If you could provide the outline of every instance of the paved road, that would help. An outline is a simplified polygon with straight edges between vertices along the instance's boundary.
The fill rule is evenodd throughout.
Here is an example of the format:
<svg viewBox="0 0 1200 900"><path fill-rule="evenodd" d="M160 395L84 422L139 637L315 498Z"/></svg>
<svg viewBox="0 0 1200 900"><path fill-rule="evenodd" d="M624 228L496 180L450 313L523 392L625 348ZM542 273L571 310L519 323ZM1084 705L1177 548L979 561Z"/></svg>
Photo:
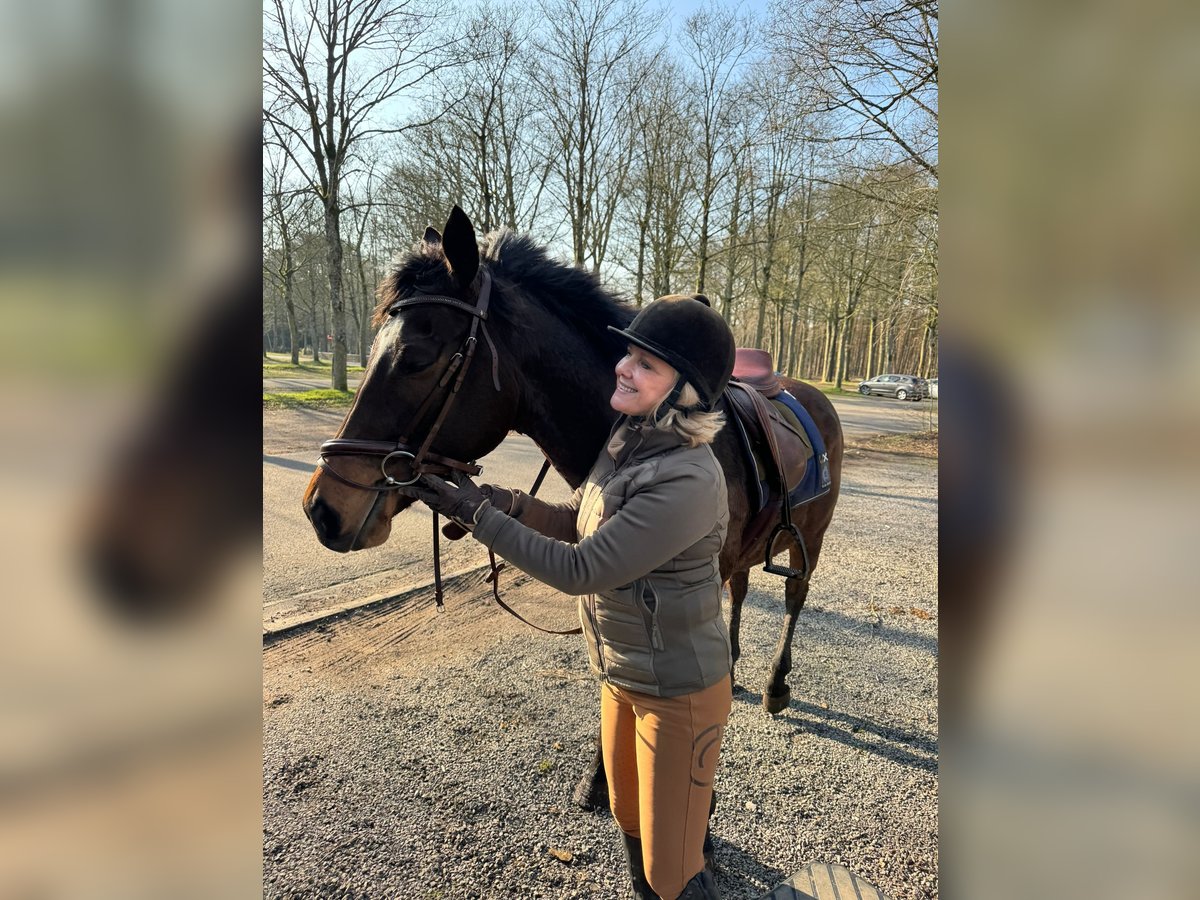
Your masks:
<svg viewBox="0 0 1200 900"><path fill-rule="evenodd" d="M847 440L854 440L873 434L894 434L929 430L938 426L938 402L931 400L918 402L902 401L874 396L868 397L855 395L832 398Z"/></svg>
<svg viewBox="0 0 1200 900"><path fill-rule="evenodd" d="M393 520L392 538L381 547L342 555L321 547L301 509L300 498L314 469L318 445L337 431L345 410L266 410L264 414L263 487L263 558L264 626L274 628L333 606L395 593L430 580L431 526L429 514L423 508L407 511ZM922 431L936 423L936 405L928 401L917 404L879 398L853 396L834 400L848 441L870 434ZM485 482L528 487L535 477L543 457L530 439L514 434L483 461ZM472 540L443 543L443 572L449 574L486 563L486 551ZM538 495L552 500L565 499L571 493L565 482L552 471Z"/></svg>

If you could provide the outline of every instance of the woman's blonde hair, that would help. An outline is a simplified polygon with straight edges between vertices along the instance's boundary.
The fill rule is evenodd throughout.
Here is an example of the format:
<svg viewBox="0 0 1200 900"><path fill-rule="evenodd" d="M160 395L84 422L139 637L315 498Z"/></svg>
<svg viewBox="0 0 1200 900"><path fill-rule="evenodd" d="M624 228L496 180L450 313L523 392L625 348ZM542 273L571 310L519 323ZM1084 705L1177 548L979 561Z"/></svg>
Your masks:
<svg viewBox="0 0 1200 900"><path fill-rule="evenodd" d="M655 427L665 430L674 430L691 448L711 443L724 426L726 421L724 413L719 411L706 412L692 409L701 402L699 395L690 383L685 382L681 390L677 403L682 409L673 407L655 421Z"/></svg>

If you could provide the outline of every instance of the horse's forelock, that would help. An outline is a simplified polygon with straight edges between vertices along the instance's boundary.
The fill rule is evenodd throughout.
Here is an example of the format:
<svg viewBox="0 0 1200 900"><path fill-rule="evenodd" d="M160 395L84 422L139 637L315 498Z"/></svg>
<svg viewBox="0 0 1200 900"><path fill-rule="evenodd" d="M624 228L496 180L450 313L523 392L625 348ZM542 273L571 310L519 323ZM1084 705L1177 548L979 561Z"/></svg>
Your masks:
<svg viewBox="0 0 1200 900"><path fill-rule="evenodd" d="M378 327L386 318L387 309L399 298L403 287L434 274L449 275L441 245L420 240L409 251L403 252L394 257L386 273L377 286L376 295L377 302L372 315L372 325Z"/></svg>

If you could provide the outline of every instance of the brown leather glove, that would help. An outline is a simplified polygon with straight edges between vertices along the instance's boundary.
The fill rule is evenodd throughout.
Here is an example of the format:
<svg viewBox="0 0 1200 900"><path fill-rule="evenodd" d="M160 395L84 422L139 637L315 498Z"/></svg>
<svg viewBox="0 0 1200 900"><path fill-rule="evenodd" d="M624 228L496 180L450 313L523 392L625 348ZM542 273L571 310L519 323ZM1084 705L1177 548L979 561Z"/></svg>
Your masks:
<svg viewBox="0 0 1200 900"><path fill-rule="evenodd" d="M487 498L493 507L508 515L511 511L514 498L514 492L496 485L484 484L478 486L478 490ZM442 527L442 533L448 540L458 540L464 537L469 531L452 520Z"/></svg>
<svg viewBox="0 0 1200 900"><path fill-rule="evenodd" d="M489 504L489 498L465 475L454 473L450 482L437 476L428 474L423 475L413 484L400 489L400 493L419 500L432 510L449 518L465 531L471 530L477 522L479 512Z"/></svg>

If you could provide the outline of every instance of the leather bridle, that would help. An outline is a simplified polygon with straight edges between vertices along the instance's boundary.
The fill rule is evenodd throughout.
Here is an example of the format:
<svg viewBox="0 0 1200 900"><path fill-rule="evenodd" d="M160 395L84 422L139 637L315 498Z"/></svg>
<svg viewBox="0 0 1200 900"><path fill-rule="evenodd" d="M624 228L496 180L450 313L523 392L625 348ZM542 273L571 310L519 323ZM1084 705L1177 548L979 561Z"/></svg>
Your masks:
<svg viewBox="0 0 1200 900"><path fill-rule="evenodd" d="M412 485L426 472L445 474L452 470L476 477L483 469L472 460L464 462L430 452L430 448L449 412L474 358L478 342L477 334L481 331L488 345L492 359L492 379L496 392L500 391L497 350L486 327L491 289L491 274L484 269L477 304L470 304L450 296L421 294L396 301L386 309L388 316L402 309L423 305L445 306L472 316L468 333L459 349L451 358L435 389L430 392L399 439L394 442L377 440L335 438L324 442L320 447L319 466L339 481L358 489L381 492L395 490ZM382 481L371 484L360 482L340 473L330 465L328 458L337 456L382 456L380 464ZM419 445L408 437L422 424L435 399L453 381L440 409ZM397 480L388 471L388 464L395 459L408 459L412 478L406 481Z"/></svg>
<svg viewBox="0 0 1200 900"><path fill-rule="evenodd" d="M405 308L422 305L444 306L464 312L472 317L469 331L460 348L452 357L436 386L421 404L403 435L396 442L362 439L335 438L322 443L319 453L319 467L346 485L366 491L383 492L402 489L415 483L425 473L445 474L452 470L474 477L483 472L474 460L464 462L430 452L430 448L456 397L474 358L480 331L487 342L492 358L492 380L496 391L500 393L498 353L486 326L492 284L490 273L484 268L477 303L473 305L449 296L420 294L397 301L386 309L388 315ZM329 464L328 456L379 456L382 482L367 485L343 475ZM560 631L544 628L528 621L502 600L498 591L499 575L505 564L497 564L494 552L489 549L490 573L487 579L492 585L493 597L500 607L529 626L548 634L561 635L582 633L580 628ZM435 511L432 516L435 605L440 612L444 608L440 555L439 516ZM415 451L408 435L416 431L440 391L450 384L452 378L453 383L425 437ZM406 481L397 480L388 473L388 463L395 458L409 458L412 477ZM529 494L535 495L551 464L547 457Z"/></svg>

